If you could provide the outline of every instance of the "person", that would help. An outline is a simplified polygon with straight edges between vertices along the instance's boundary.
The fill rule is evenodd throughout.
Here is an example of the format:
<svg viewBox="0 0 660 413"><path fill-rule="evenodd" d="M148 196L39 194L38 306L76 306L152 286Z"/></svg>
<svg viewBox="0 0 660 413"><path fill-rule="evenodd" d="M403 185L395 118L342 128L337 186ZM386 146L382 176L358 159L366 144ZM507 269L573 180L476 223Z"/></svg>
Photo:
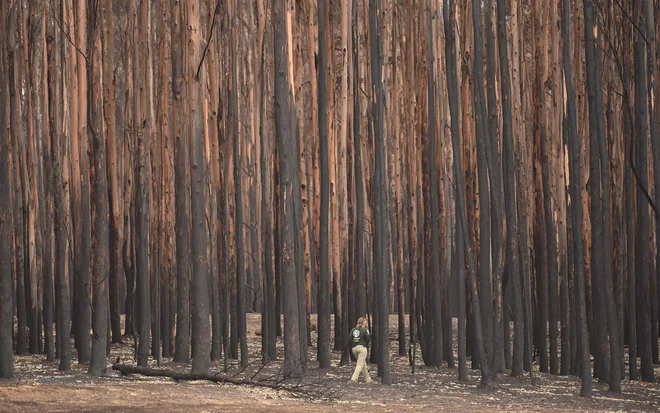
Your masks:
<svg viewBox="0 0 660 413"><path fill-rule="evenodd" d="M349 335L350 339L350 346L353 356L357 358L357 363L353 374L351 378L351 382L357 383L360 373L363 373L366 384L371 384L372 380L368 370L367 361L367 347L371 340L370 332L367 327L367 321L365 317L360 317L357 322L356 326L351 330Z"/></svg>

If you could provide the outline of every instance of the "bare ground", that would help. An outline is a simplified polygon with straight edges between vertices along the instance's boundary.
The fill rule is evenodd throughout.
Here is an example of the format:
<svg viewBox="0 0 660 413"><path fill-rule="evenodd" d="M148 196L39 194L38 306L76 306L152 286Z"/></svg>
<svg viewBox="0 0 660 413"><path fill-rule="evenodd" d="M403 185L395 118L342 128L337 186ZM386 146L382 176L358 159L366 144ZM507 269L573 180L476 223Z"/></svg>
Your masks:
<svg viewBox="0 0 660 413"><path fill-rule="evenodd" d="M418 367L415 376L411 374L407 357L398 357L396 337L396 316L390 322L392 386L347 383L355 364L339 366L340 354L334 351L332 368L324 371L318 369L315 362L311 361L305 379L299 385L320 396L315 398L297 397L285 391L205 382L176 382L170 379L135 376L123 376L109 368L106 377L96 378L86 375L86 367L74 363L72 371L65 373L57 371L58 362L46 362L44 355L16 357L16 380L0 381L0 412L203 412L229 411L244 412L307 412L374 411L410 411L417 410L449 412L454 411L486 412L499 411L541 412L576 411L612 412L617 411L660 411L660 384L624 380L622 395L609 394L605 385L594 382L593 398L579 398L579 378L554 376L539 373L536 364L533 384L528 375L523 378L512 378L504 373L489 389L479 386L479 371L469 370L469 382L458 383L456 369ZM243 371L233 359L228 372L224 374L222 361L213 362L212 372L243 378L261 379L277 376L281 368L281 361L273 361L261 370L260 361L260 338L256 334L260 327L260 315L248 314L248 337L252 363ZM126 344L112 346L110 361L120 358L122 363L134 364L133 350L128 339ZM182 371L188 371L190 367L167 361L162 362L160 368ZM315 360L315 337L309 359ZM278 353L280 360L283 349L280 338ZM660 368L656 367L656 376L660 376ZM372 376L377 372L372 365Z"/></svg>

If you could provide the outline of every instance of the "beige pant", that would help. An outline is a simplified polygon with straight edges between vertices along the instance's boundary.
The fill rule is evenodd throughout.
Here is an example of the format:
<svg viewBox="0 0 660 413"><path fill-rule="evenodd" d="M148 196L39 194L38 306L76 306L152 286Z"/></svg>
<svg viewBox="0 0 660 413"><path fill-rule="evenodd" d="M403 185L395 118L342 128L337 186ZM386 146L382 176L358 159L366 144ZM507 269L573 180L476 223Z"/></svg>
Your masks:
<svg viewBox="0 0 660 413"><path fill-rule="evenodd" d="M369 373L368 368L366 361L367 353L367 348L361 345L358 345L352 349L353 354L357 359L357 364L353 374L350 381L357 382L361 371L362 372L366 383L371 383L372 380Z"/></svg>

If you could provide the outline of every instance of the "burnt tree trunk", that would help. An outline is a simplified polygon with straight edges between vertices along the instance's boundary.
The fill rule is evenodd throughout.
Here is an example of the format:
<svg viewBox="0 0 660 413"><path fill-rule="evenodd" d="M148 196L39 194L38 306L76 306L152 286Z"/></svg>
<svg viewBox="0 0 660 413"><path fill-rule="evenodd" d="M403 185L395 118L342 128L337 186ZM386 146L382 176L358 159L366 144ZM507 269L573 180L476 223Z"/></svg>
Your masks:
<svg viewBox="0 0 660 413"><path fill-rule="evenodd" d="M503 133L502 140L503 156L505 168L504 175L504 197L510 201L506 203L506 259L508 271L508 276L503 277L503 291L506 291L506 287L510 281L512 288L513 315L514 321L514 343L511 376L521 376L523 371L523 343L524 339L523 328L522 294L521 287L521 271L519 265L519 249L517 212L515 203L511 200L515 199L516 188L515 181L515 164L512 105L511 81L507 42L506 4L505 0L497 0L497 18L501 82L500 86L502 99ZM507 334L504 339L508 342L509 338Z"/></svg>
<svg viewBox="0 0 660 413"><path fill-rule="evenodd" d="M580 159L581 145L578 139L576 113L575 90L573 86L573 74L571 59L571 5L570 0L563 0L562 31L564 42L563 50L564 66L564 79L566 86L566 106L565 110L567 118L568 142L568 152L570 161L570 194L572 205L572 250L574 270L574 300L575 304L578 359L582 381L580 395L586 397L590 397L592 386L591 371L589 353L589 337L587 332L584 255L584 250L582 234L582 219L581 168Z"/></svg>
<svg viewBox="0 0 660 413"><path fill-rule="evenodd" d="M192 239L192 255L193 259L192 288L193 309L192 322L192 374L199 374L207 373L210 366L210 301L208 289L208 231L205 206L207 196L206 192L208 187L207 164L205 153L204 131L202 105L204 97L202 85L206 85L205 68L196 73L201 57L203 48L200 18L201 8L201 1L188 1L187 15L189 31L188 43L191 48L187 50L188 56L188 83L190 115L191 197Z"/></svg>
<svg viewBox="0 0 660 413"><path fill-rule="evenodd" d="M172 5L172 78L173 116L173 128L176 143L175 154L176 167L175 172L176 245L177 297L176 335L175 340L175 361L185 363L190 361L190 264L190 183L188 177L189 166L186 124L187 119L186 102L186 86L183 76L183 70L186 42L183 38L186 32L183 4L175 1Z"/></svg>
<svg viewBox="0 0 660 413"><path fill-rule="evenodd" d="M286 13L291 4L286 0L275 0L273 4L274 45L275 61L275 123L277 136L280 180L279 185L281 222L280 227L280 257L281 275L282 301L284 316L284 373L286 377L293 378L301 377L303 373L303 356L301 346L298 299L303 299L298 296L295 233L296 225L294 198L293 194L297 168L292 164L296 146L294 139L295 135L292 126L291 115L293 99L289 74L290 58L286 43L292 34L288 32L286 22Z"/></svg>
<svg viewBox="0 0 660 413"><path fill-rule="evenodd" d="M11 237L10 168L10 153L11 141L9 132L10 126L7 116L7 109L10 103L9 88L9 64L7 56L7 41L4 41L0 49L0 194L0 261L4 263L0 269L0 378L10 378L14 376L13 348L12 338L13 328L13 308L12 289L11 258ZM0 21L5 27L9 27L8 20L8 4L5 2L0 5Z"/></svg>
<svg viewBox="0 0 660 413"><path fill-rule="evenodd" d="M99 375L106 371L107 355L107 337L109 324L108 315L108 293L109 243L110 238L107 171L106 158L106 140L103 124L103 98L101 33L103 26L112 22L104 21L101 14L101 5L98 0L90 0L88 7L88 19L89 29L88 33L87 54L90 58L87 68L87 76L89 83L87 100L88 110L88 130L92 146L91 151L93 162L91 173L93 183L91 197L91 201L94 206L93 245L94 256L92 274L92 326L93 330L91 359L88 374Z"/></svg>

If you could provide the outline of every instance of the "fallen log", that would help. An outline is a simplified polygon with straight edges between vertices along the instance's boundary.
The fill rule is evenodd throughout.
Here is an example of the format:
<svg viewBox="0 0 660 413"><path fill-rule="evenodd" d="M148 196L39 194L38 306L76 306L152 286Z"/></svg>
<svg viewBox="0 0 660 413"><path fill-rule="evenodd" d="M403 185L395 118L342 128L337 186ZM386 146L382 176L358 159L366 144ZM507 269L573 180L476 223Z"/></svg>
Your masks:
<svg viewBox="0 0 660 413"><path fill-rule="evenodd" d="M295 396L320 397L315 392L300 385L289 385L278 383L269 383L252 379L240 379L217 374L200 374L184 373L166 370L148 368L115 363L111 368L124 374L136 374L153 377L168 377L174 380L189 381L208 381L216 383L227 383L237 385L243 385L273 389L279 391L285 391Z"/></svg>

